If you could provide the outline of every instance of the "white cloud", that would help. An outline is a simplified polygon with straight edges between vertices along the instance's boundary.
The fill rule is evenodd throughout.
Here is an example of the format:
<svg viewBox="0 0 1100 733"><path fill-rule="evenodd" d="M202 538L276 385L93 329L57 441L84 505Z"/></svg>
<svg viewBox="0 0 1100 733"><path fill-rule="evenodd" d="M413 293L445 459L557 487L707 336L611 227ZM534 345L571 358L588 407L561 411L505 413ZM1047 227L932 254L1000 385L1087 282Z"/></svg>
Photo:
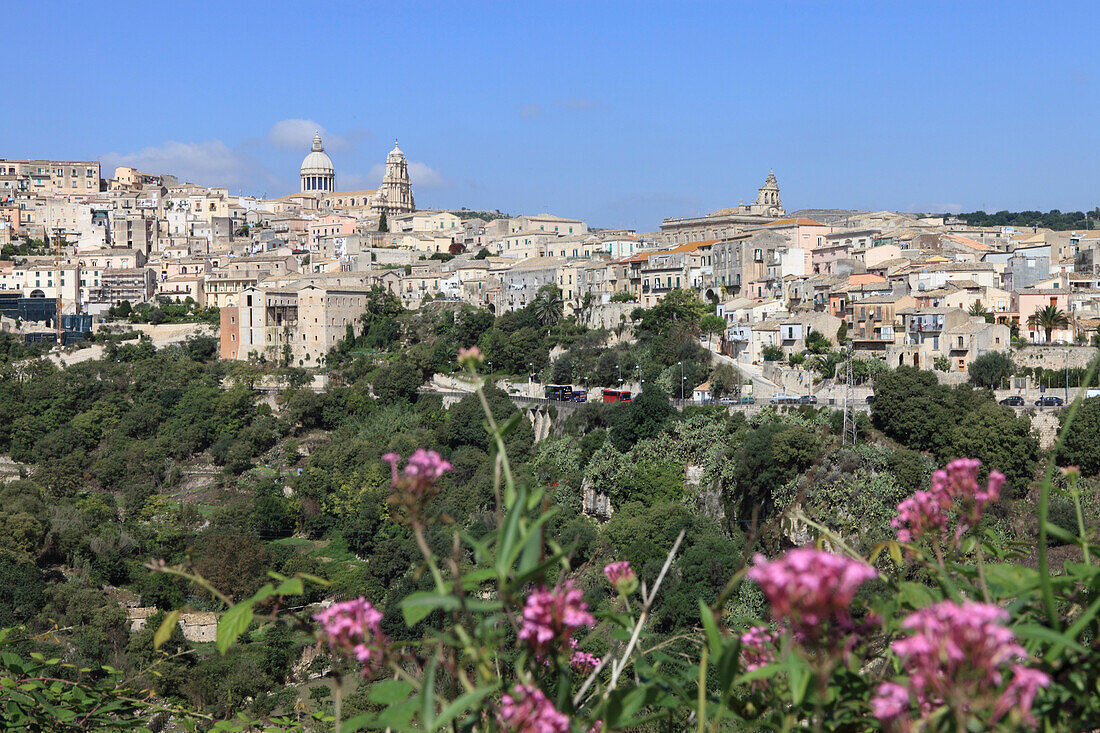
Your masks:
<svg viewBox="0 0 1100 733"><path fill-rule="evenodd" d="M255 159L228 146L222 140L212 139L200 142L169 141L157 146L148 146L136 152L123 154L112 152L101 156L106 169L110 170L119 165L130 166L149 174L173 174L181 180L212 186L227 186L231 188L252 188L258 186L277 185L279 181L270 171Z"/></svg>
<svg viewBox="0 0 1100 733"><path fill-rule="evenodd" d="M408 161L408 167L409 177L414 189L439 189L449 187L451 183L439 170L419 161ZM367 174L367 180L372 188L377 188L380 184L385 173L385 165L380 163L371 167Z"/></svg>
<svg viewBox="0 0 1100 733"><path fill-rule="evenodd" d="M321 135L325 149L330 152L343 153L351 151L357 142L369 138L369 132L362 128L354 128L344 135L339 135L328 130L314 120L293 118L278 121L270 127L265 138L266 142L277 149L303 153L309 150L315 133Z"/></svg>
<svg viewBox="0 0 1100 733"><path fill-rule="evenodd" d="M524 104L519 107L519 114L521 118L528 119L533 119L539 117L542 113L542 107L537 104Z"/></svg>

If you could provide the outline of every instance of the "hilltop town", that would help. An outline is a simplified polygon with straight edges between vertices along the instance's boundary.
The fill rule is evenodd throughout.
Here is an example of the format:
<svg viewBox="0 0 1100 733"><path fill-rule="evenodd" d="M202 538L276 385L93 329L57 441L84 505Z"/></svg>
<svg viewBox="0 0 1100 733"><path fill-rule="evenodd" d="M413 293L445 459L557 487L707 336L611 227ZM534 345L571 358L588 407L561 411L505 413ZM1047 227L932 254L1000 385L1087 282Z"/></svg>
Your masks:
<svg viewBox="0 0 1100 733"><path fill-rule="evenodd" d="M1089 228L1056 231L1036 226L978 226L953 216L842 210L787 211L776 176L770 172L753 200L701 216L662 218L658 232L596 228L582 220L547 213L507 215L417 208L405 155L396 142L386 159L378 189L342 191L334 163L317 134L301 165L297 191L274 199L231 194L228 188L181 182L169 172L146 173L126 166L103 172L99 161L0 160L0 239L8 258L0 262L0 309L5 329L32 341L78 343L120 314L145 306L155 323L162 315L158 304L174 303L219 325L220 357L317 368L356 321L372 288L382 288L412 311L432 302L466 303L500 315L526 307L551 285L564 313L596 329L629 326L634 308L651 308L674 290L692 291L726 323L707 343L738 366L760 397L780 392L791 377L775 371L783 365L797 367L813 331L860 358L960 375L983 353L1006 351L1013 345L1087 345L1100 323L1100 231ZM1035 352L1028 365L1056 369L1069 358L1052 350ZM1022 394L1038 384L999 385Z"/></svg>

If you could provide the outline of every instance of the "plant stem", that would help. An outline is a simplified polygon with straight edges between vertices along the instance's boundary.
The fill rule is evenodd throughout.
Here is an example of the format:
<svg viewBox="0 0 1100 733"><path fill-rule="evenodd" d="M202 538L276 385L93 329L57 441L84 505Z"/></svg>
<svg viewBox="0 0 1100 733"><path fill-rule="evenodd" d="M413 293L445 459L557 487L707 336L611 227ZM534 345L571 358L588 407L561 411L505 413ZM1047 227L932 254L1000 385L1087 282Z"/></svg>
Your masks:
<svg viewBox="0 0 1100 733"><path fill-rule="evenodd" d="M1089 543L1083 516L1080 498L1080 492L1077 483L1077 478L1071 479L1071 494L1074 502L1079 533L1078 537L1083 551L1084 564L1091 565Z"/></svg>
<svg viewBox="0 0 1100 733"><path fill-rule="evenodd" d="M342 725L342 678L337 675L334 693L334 714L335 720L334 727L335 733L340 733Z"/></svg>

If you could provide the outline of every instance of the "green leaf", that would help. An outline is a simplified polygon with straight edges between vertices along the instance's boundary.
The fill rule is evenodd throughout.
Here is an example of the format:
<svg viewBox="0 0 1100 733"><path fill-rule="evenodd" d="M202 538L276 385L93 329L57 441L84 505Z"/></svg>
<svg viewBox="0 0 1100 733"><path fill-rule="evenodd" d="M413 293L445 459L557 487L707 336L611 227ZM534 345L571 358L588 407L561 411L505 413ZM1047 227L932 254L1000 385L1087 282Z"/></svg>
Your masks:
<svg viewBox="0 0 1100 733"><path fill-rule="evenodd" d="M301 578L297 577L284 580L275 590L276 595L288 596L301 595L304 591L304 586Z"/></svg>
<svg viewBox="0 0 1100 733"><path fill-rule="evenodd" d="M435 703L434 694L436 672L438 663L438 656L433 656L429 661L425 671L420 694L420 708L421 726L426 730L434 730L436 726L434 724Z"/></svg>
<svg viewBox="0 0 1100 733"><path fill-rule="evenodd" d="M898 567L903 566L903 556L898 541L890 540L887 545L890 557Z"/></svg>
<svg viewBox="0 0 1100 733"><path fill-rule="evenodd" d="M484 583L497 577L495 570L491 568L483 568L468 572L461 577L461 583L464 590L469 591L477 589Z"/></svg>
<svg viewBox="0 0 1100 733"><path fill-rule="evenodd" d="M407 730L410 722L417 710L418 699L414 697L404 702L389 706L378 715L373 727L379 729ZM351 730L345 721L341 728L342 733L346 733Z"/></svg>
<svg viewBox="0 0 1100 733"><path fill-rule="evenodd" d="M324 578L314 575L306 573L296 573L296 576L304 581L321 586L327 586L331 585L330 581Z"/></svg>
<svg viewBox="0 0 1100 733"><path fill-rule="evenodd" d="M153 640L154 648L159 649L163 644L167 642L178 623L180 612L178 609L167 614L155 634Z"/></svg>
<svg viewBox="0 0 1100 733"><path fill-rule="evenodd" d="M383 705L391 705L406 699L413 690L413 686L405 680L390 679L377 682L372 686L368 695L368 701Z"/></svg>
<svg viewBox="0 0 1100 733"><path fill-rule="evenodd" d="M933 603L934 599L933 595L929 589L921 584L909 581L906 581L899 584L899 597L906 605L917 609L922 608Z"/></svg>
<svg viewBox="0 0 1100 733"><path fill-rule="evenodd" d="M372 713L365 713L345 720L340 724L340 728L341 733L354 733L365 728L385 729L391 726L382 725L376 718Z"/></svg>
<svg viewBox="0 0 1100 733"><path fill-rule="evenodd" d="M269 583L263 586L247 601L250 605L254 605L265 600L275 594L275 587Z"/></svg>
<svg viewBox="0 0 1100 733"><path fill-rule="evenodd" d="M467 711L471 707L493 692L494 687L484 687L467 692L446 706L434 722L432 727L437 730L444 728L450 724L453 719Z"/></svg>
<svg viewBox="0 0 1100 733"><path fill-rule="evenodd" d="M401 607L407 626L411 627L435 610L439 609L446 610L453 610L460 607L459 599L452 595L439 593L434 591L424 591L411 594L401 601Z"/></svg>
<svg viewBox="0 0 1100 733"><path fill-rule="evenodd" d="M721 635L713 613L709 606L701 599L698 600L702 622L706 634L711 655L717 660L720 656L721 652Z"/></svg>
<svg viewBox="0 0 1100 733"><path fill-rule="evenodd" d="M1048 627L1034 624L1023 624L1011 627L1016 635L1025 639L1046 642L1051 644L1060 645L1079 653L1084 654L1088 653L1085 647L1066 635Z"/></svg>
<svg viewBox="0 0 1100 733"><path fill-rule="evenodd" d="M216 638L216 647L221 655L225 655L229 647L237 637L247 629L253 617L252 601L243 601L232 607L223 614L217 625Z"/></svg>

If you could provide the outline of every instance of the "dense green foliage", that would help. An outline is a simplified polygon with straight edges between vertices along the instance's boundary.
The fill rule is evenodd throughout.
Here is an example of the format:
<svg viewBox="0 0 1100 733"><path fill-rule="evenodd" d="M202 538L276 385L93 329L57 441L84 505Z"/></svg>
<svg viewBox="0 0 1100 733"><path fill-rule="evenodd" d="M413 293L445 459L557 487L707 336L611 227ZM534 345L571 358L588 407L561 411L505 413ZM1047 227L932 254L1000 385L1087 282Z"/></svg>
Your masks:
<svg viewBox="0 0 1100 733"><path fill-rule="evenodd" d="M872 405L872 423L888 436L909 447L930 453L940 464L957 457L976 457L989 466L997 466L1008 478L1008 485L1014 492L1022 492L1033 477L1038 456L1038 442L1030 431L1030 419L992 401L988 395L965 386L951 388L939 384L933 374L908 367L901 367L896 370L883 372L875 380L875 399Z"/></svg>
<svg viewBox="0 0 1100 733"><path fill-rule="evenodd" d="M439 610L405 625L400 608L409 595L431 589L415 534L390 502L390 471L381 456L431 447L453 464L427 509L425 543L464 570L480 562L467 545L456 551L455 531L472 540L492 535L499 511L498 458L480 398L472 394L444 408L440 397L420 389L433 375L450 374L458 348L479 343L496 371L578 383L587 375L593 387L645 380L630 405L592 403L543 413L554 418L550 435L536 444L534 427L503 389L483 389L518 484L544 491L547 516L540 535L569 558L546 573L571 573L595 610L610 612L615 601L601 584L599 569L611 560L628 559L651 586L680 530L686 535L654 605L647 644L686 654L679 638L699 624L699 602L724 605L728 620L761 614L759 594L719 595L752 551L787 549L805 528L782 523L795 512L838 531L861 553L890 537L889 521L899 500L926 484L931 467L952 457L972 454L1009 475L1010 504L987 525L1009 539L1032 540L1034 510L1024 495L1040 455L1028 420L996 404L987 391L939 386L928 372L865 368L877 387L871 426L861 423L859 446L840 445L838 413L816 408L765 408L749 420L716 407L674 408L667 399L710 378L717 391L737 388L731 367L711 367L701 341L704 309L684 293L635 316L638 339L612 347L573 320L532 307L499 316L471 307L437 302L412 314L379 289L359 323L325 364L332 385L320 394L307 387L309 372L272 365L218 363L210 337L157 351L145 340L109 341L104 358L59 369L36 359L0 379L0 450L15 462L0 489L0 626L26 627L8 640L19 654L40 653L76 666L54 670L89 695L118 695L119 683L102 665L119 670L126 682L154 690L157 703L219 718L240 712L263 718L296 710L332 715L332 698L310 692L310 674L334 674L330 654L301 656L314 641L297 627L253 619L224 655L175 631L159 646L153 638L167 612L224 612L224 600L175 576L147 569L150 558L188 567L235 602L261 592L271 573L316 575L330 585L308 585L294 604L367 596L385 614L384 631L401 643L431 638L446 620ZM1088 476L1099 472L1096 400L1087 401L1080 415L1080 440L1068 440L1059 462L1080 464ZM1051 522L1075 533L1075 507L1066 494L1051 503ZM157 609L141 631L131 631L126 604ZM352 693L344 712L377 708ZM603 635L588 642L593 653L603 654L613 640ZM28 665L12 676L23 681L38 668ZM256 614L273 616L273 603L262 602ZM608 518L597 508L603 500L614 509Z"/></svg>
<svg viewBox="0 0 1100 733"><path fill-rule="evenodd" d="M993 213L981 211L960 214L955 217L973 226L1011 226L1019 228L1041 227L1056 230L1088 230L1100 228L1100 208L1095 208L1087 214L1081 211L1065 212L1053 209L1046 213L1034 210L1015 212L1004 210Z"/></svg>
<svg viewBox="0 0 1100 733"><path fill-rule="evenodd" d="M971 383L976 386L994 389L1002 387L1002 382L1010 377L1014 372L1015 368L1011 358L1008 354L1001 352L986 352L975 359L968 365L968 373Z"/></svg>

